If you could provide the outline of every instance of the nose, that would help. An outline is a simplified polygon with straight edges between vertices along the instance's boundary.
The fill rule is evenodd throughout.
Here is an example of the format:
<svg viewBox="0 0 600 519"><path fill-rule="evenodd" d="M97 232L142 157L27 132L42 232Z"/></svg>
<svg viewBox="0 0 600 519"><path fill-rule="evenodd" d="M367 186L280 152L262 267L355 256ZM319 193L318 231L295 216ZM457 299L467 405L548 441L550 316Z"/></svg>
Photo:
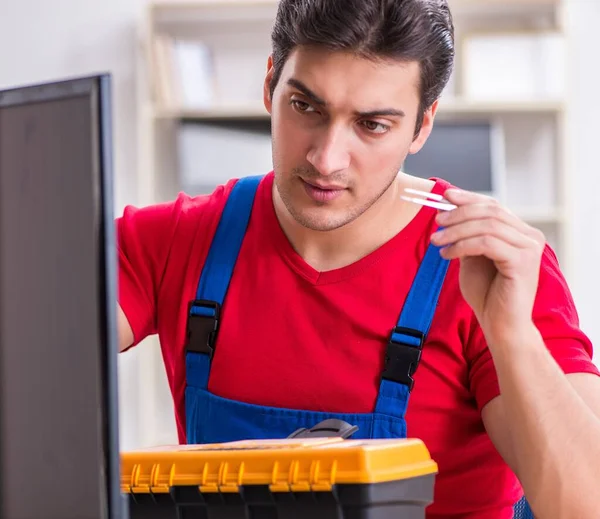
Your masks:
<svg viewBox="0 0 600 519"><path fill-rule="evenodd" d="M330 127L323 133L319 133L309 151L306 158L314 167L318 171L323 175L330 175L346 169L350 167L349 137L342 127Z"/></svg>

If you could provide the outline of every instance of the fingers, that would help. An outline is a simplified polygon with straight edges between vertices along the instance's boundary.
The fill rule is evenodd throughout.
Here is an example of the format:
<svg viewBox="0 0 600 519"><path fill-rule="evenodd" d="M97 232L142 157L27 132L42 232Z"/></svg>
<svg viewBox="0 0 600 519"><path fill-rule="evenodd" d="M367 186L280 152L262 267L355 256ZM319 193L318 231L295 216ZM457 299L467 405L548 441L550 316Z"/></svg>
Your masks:
<svg viewBox="0 0 600 519"><path fill-rule="evenodd" d="M451 259L475 255L483 255L494 261L508 261L519 250L539 251L545 244L545 238L542 232L530 226L490 197L465 191L450 189L443 195L447 200L456 205L456 209L438 214L436 221L443 228L431 236L432 244L443 247L442 254L445 258Z"/></svg>
<svg viewBox="0 0 600 519"><path fill-rule="evenodd" d="M440 250L441 257L449 260L454 259L458 259L473 256L484 256L497 263L509 263L512 261L517 261L519 256L519 249L515 247L507 247L505 242L501 239L488 235L481 235L463 239L452 244Z"/></svg>
<svg viewBox="0 0 600 519"><path fill-rule="evenodd" d="M488 218L496 219L526 231L526 224L519 219L518 217L502 206L495 200L487 196L466 192L457 192L454 190L448 190L446 196L453 199L453 203L458 206L455 210L441 213L438 216L437 220L440 225L447 226L461 223L468 220Z"/></svg>
<svg viewBox="0 0 600 519"><path fill-rule="evenodd" d="M531 246L534 240L527 234L522 232L516 227L507 223L501 218L494 218L486 217L477 219L464 220L446 227L432 235L431 240L434 245L444 247L467 239L487 236L496 238L512 246L520 248L525 248Z"/></svg>
<svg viewBox="0 0 600 519"><path fill-rule="evenodd" d="M455 210L439 213L436 220L440 226L448 228L468 221L479 220L485 220L501 222L510 226L529 237L539 244L545 244L545 236L541 231L527 224L493 198L480 194L454 189L448 189L444 195L446 199L457 206Z"/></svg>

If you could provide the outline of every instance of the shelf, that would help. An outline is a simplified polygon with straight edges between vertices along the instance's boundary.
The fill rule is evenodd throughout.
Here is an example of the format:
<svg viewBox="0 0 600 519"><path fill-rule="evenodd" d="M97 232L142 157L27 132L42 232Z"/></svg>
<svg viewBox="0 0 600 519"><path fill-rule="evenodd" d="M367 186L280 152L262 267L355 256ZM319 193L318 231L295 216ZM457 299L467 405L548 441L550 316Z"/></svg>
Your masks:
<svg viewBox="0 0 600 519"><path fill-rule="evenodd" d="M480 114L487 115L539 113L544 114L560 113L564 107L563 103L557 101L521 102L474 102L455 100L442 100L440 104L439 115L462 115L466 116ZM227 120L244 120L269 119L269 114L260 103L235 106L226 106L204 110L185 109L177 110L161 110L155 111L155 118L160 119L176 119L184 121Z"/></svg>
<svg viewBox="0 0 600 519"><path fill-rule="evenodd" d="M560 101L472 101L448 98L440 100L439 113L454 114L460 115L481 114L505 114L514 113L518 114L537 113L560 113L564 108L564 103Z"/></svg>
<svg viewBox="0 0 600 519"><path fill-rule="evenodd" d="M269 7L277 6L278 2L277 0L156 0L150 3L150 9L156 9L171 10L195 8L196 9L216 8L241 7L253 7L271 6Z"/></svg>
<svg viewBox="0 0 600 519"><path fill-rule="evenodd" d="M498 13L513 14L522 14L553 11L561 8L561 0L449 0L449 5L452 12L474 14L494 14Z"/></svg>
<svg viewBox="0 0 600 519"><path fill-rule="evenodd" d="M232 120L268 120L270 115L263 106L257 103L240 106L227 106L203 110L186 109L176 110L160 110L154 113L157 119L176 119L184 121L195 121Z"/></svg>
<svg viewBox="0 0 600 519"><path fill-rule="evenodd" d="M274 20L278 3L278 0L155 0L150 5L150 11L154 19L166 22L219 22L266 19ZM561 7L561 0L449 0L451 12L457 16L491 17L496 16L528 16L551 15L556 14Z"/></svg>
<svg viewBox="0 0 600 519"><path fill-rule="evenodd" d="M478 12L484 13L493 10L501 9L505 12L534 11L544 9L555 9L561 7L561 0L449 0L450 9L459 11ZM153 9L185 9L194 8L201 9L215 7L242 7L249 6L253 7L268 6L277 6L278 0L154 0L149 7Z"/></svg>
<svg viewBox="0 0 600 519"><path fill-rule="evenodd" d="M277 1L273 0L224 0L188 1L184 0L170 1L164 0L157 2L153 2L150 7L152 19L160 23L200 23L204 25L214 23L227 23L261 21L271 23L275 18L277 7Z"/></svg>

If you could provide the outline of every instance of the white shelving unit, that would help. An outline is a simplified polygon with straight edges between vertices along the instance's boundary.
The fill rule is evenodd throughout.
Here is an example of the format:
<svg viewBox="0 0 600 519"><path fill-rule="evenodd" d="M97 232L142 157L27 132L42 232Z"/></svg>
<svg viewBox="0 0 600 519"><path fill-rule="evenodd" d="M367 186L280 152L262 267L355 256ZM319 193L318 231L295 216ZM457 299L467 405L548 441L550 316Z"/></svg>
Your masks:
<svg viewBox="0 0 600 519"><path fill-rule="evenodd" d="M211 123L233 127L237 125L259 127L268 132L269 116L262 104L262 82L270 46L270 31L278 0L157 0L147 8L144 25L141 29L138 65L139 105L138 204L144 205L173 198L182 188L178 158L178 136L182 125ZM564 130L566 106L564 99L529 99L477 101L463 97L460 83L462 68L469 65L462 61L462 44L464 35L489 31L557 31L565 40L562 0L450 0L456 30L457 64L455 75L441 101L439 113L440 118L496 121L504 128L505 197L503 202L526 221L542 229L557 252L567 279L571 267L569 225L568 219L570 200ZM163 38L202 40L211 50L222 96L214 106L202 109L188 108L177 103L177 93L168 99L159 93L169 89L160 65L155 59L156 43ZM244 175L243 171L224 172L223 182L231 176ZM157 413L151 409L154 404L150 397L146 414Z"/></svg>
<svg viewBox="0 0 600 519"><path fill-rule="evenodd" d="M480 102L458 99L447 100L441 105L438 113L444 116L453 116L520 114L560 114L564 108L563 102L557 101L520 102L509 101L489 102ZM206 109L166 108L156 107L153 111L154 117L159 120L164 119L194 121L231 120L268 120L269 115L262 104L258 102L238 105L222 106Z"/></svg>
<svg viewBox="0 0 600 519"><path fill-rule="evenodd" d="M140 93L140 175L140 203L151 203L171 198L182 189L179 174L177 136L182 124L217 122L232 126L253 123L268 129L269 117L261 102L262 80L270 47L270 28L276 12L277 0L199 0L177 1L159 0L149 6L141 38L140 83L146 88ZM457 63L454 77L440 103L439 118L485 120L495 120L505 129L506 149L506 204L526 220L545 229L567 272L569 262L565 218L568 213L568 191L563 133L565 107L563 99L495 99L480 101L462 97L460 82L463 64L461 54L464 35L489 31L556 31L564 33L561 0L450 0L456 31ZM164 37L171 39L202 40L210 49L222 96L213 106L201 109L189 108L178 103L174 85L167 86L154 55L154 43ZM170 88L171 99L160 98L161 85L164 90ZM533 139L539 136L546 143L543 152ZM548 168L537 172L538 167ZM236 171L231 176L244 173Z"/></svg>

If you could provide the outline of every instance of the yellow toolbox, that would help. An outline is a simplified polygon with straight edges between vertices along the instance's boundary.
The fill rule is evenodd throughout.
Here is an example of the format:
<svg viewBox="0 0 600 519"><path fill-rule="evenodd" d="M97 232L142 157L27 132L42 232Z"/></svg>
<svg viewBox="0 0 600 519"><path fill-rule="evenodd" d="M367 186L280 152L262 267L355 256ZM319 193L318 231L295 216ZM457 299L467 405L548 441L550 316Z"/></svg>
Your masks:
<svg viewBox="0 0 600 519"><path fill-rule="evenodd" d="M131 519L401 519L425 518L425 508L432 502L437 466L422 441L414 439L350 440L335 437L240 441L220 444L187 445L149 449L121 454L121 489L128 498Z"/></svg>

